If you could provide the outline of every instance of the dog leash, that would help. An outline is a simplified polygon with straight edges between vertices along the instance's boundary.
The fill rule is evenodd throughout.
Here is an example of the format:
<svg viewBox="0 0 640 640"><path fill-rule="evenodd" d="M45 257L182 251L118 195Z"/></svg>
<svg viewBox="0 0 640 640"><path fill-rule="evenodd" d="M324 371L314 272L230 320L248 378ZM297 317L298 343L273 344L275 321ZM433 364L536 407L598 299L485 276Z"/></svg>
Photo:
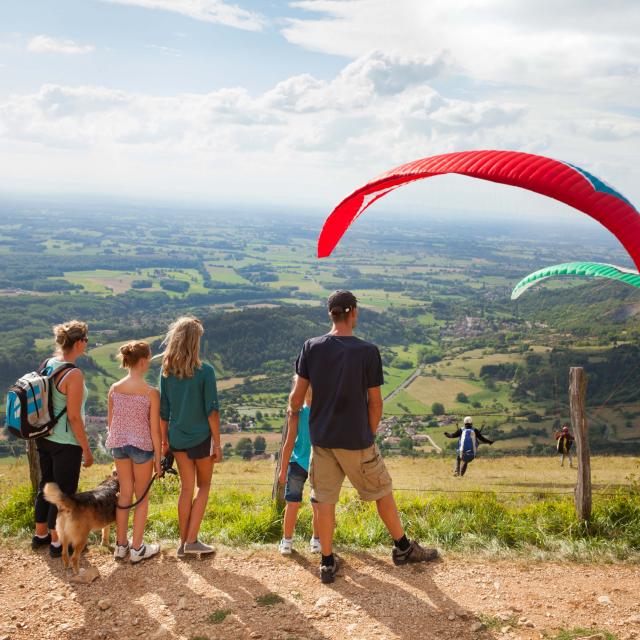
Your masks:
<svg viewBox="0 0 640 640"><path fill-rule="evenodd" d="M134 502L129 505L121 505L117 504L116 507L120 509L130 509L137 506L145 499L155 480L159 477L163 477L165 473L176 475L177 471L173 467L173 463L174 459L173 455L169 453L161 459L161 468L162 474L158 475L155 471L151 480L142 495Z"/></svg>

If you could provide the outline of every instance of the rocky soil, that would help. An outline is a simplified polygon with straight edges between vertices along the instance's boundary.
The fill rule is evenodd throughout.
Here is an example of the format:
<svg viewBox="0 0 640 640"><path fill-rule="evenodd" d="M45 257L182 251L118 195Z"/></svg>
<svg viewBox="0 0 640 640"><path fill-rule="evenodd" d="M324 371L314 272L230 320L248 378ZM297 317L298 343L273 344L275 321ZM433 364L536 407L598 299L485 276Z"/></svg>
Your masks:
<svg viewBox="0 0 640 640"><path fill-rule="evenodd" d="M600 639L595 630L607 630L622 640L640 639L640 568L632 565L581 565L446 558L430 565L397 568L387 556L363 552L343 554L341 573L333 585L321 585L317 575L318 557L298 552L287 558L280 557L275 549L220 549L214 557L178 561L173 550L163 551L161 556L135 566L114 560L106 549L93 546L81 561L87 578L96 570L96 579L88 584L73 583L59 560L50 560L47 551L33 552L22 542L18 548L5 542L0 548L0 640L45 639L83 640L98 639L126 639L237 640L256 638L280 640L325 639L389 639L465 640L554 638L560 629L585 628L584 638Z"/></svg>

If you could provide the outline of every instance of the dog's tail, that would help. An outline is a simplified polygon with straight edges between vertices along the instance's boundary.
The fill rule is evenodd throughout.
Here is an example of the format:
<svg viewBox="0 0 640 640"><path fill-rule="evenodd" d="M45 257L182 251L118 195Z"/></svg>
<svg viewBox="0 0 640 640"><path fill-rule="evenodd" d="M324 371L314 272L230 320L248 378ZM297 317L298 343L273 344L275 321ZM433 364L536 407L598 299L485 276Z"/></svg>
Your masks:
<svg viewBox="0 0 640 640"><path fill-rule="evenodd" d="M60 490L58 484L51 482L45 484L43 491L44 496L47 501L55 505L60 509L71 509L75 505L74 501Z"/></svg>

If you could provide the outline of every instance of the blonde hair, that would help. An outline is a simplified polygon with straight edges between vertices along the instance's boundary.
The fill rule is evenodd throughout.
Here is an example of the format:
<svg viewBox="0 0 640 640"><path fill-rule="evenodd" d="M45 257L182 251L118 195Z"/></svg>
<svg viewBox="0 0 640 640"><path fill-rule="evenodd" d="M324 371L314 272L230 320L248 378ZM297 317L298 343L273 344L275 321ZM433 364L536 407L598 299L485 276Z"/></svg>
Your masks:
<svg viewBox="0 0 640 640"><path fill-rule="evenodd" d="M128 369L137 365L140 360L151 358L151 349L149 344L144 341L130 341L119 348L118 358L121 363L121 368Z"/></svg>
<svg viewBox="0 0 640 640"><path fill-rule="evenodd" d="M193 377L195 369L201 367L202 363L199 356L200 339L204 332L202 324L195 316L181 316L169 328L163 344L165 348L162 361L162 376L167 377L171 374L181 379Z"/></svg>
<svg viewBox="0 0 640 640"><path fill-rule="evenodd" d="M77 342L88 337L88 325L84 322L76 320L72 320L53 327L53 332L58 352L64 353L70 351Z"/></svg>

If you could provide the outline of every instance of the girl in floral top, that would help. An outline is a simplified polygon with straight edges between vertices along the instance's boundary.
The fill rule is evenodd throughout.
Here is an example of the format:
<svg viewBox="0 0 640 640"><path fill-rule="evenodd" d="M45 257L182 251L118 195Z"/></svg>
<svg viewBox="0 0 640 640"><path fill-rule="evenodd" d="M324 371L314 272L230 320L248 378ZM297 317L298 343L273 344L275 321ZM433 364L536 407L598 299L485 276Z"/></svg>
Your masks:
<svg viewBox="0 0 640 640"><path fill-rule="evenodd" d="M128 375L113 385L109 391L108 416L108 435L105 445L111 449L114 458L120 486L119 505L128 505L144 493L149 485L154 469L161 476L160 394L158 390L147 384L144 377L149 368L151 357L150 345L145 342L130 342L120 347L119 354L122 368L128 370ZM129 551L131 563L137 563L158 553L160 548L158 544L143 544L143 536L148 510L148 494L141 503L136 506L133 521L133 536L130 550L128 536L129 509L117 509L116 518L117 537L114 558L124 559Z"/></svg>

